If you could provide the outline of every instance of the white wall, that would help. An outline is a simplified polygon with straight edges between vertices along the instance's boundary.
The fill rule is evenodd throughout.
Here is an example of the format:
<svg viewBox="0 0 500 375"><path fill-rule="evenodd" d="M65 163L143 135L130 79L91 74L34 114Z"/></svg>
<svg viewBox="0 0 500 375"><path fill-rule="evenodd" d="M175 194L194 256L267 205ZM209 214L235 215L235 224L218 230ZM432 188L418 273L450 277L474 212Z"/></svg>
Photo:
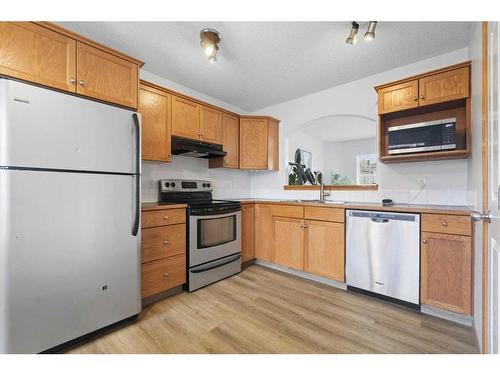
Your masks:
<svg viewBox="0 0 500 375"><path fill-rule="evenodd" d="M172 163L166 163L142 162L142 198L143 202L154 202L158 200L158 180L165 178L176 178L203 179L212 180L214 184L214 197L219 198L245 198L250 196L250 175L248 172L236 170L228 170L208 169L208 160L179 156L172 156ZM244 114L243 110L239 108L188 88L153 74L145 71L141 71L141 78L148 81L204 101L237 113Z"/></svg>
<svg viewBox="0 0 500 375"><path fill-rule="evenodd" d="M468 48L459 50L374 75L352 82L256 111L255 114L265 114L281 119L280 136L282 141L297 128L312 120L327 116L339 114L353 114L377 119L377 98L374 86L430 70L469 60ZM379 165L378 172L379 192L334 192L338 199L361 200L377 200L384 196L402 202L409 201L418 191L418 178L426 178L427 189L413 202L435 204L475 204L475 191L468 191L468 160L441 161ZM286 174L284 166L286 166L288 155L282 148L279 172L258 172L251 175L251 192L254 197L292 197L291 192L282 190Z"/></svg>
<svg viewBox="0 0 500 375"><path fill-rule="evenodd" d="M469 52L472 63L471 88L472 102L472 155L468 160L468 188L477 191L477 205L476 209L482 211L481 203L482 201L482 95L482 32L481 23L474 24L474 25L469 47ZM482 222L475 223L474 264L474 326L480 347L482 342L482 239Z"/></svg>
<svg viewBox="0 0 500 375"><path fill-rule="evenodd" d="M361 139L338 142L325 142L325 149L324 160L325 170L324 172L327 177L326 181L330 181L330 175L332 171L348 177L355 183L357 178L357 156L364 154L376 154L377 151L375 138L369 138L367 139Z"/></svg>

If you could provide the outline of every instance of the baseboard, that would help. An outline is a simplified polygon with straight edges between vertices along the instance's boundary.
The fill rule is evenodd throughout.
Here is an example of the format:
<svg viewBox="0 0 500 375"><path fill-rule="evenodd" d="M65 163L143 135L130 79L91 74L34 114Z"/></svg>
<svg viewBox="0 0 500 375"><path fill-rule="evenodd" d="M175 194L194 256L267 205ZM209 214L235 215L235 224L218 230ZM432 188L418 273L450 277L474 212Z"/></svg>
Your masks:
<svg viewBox="0 0 500 375"><path fill-rule="evenodd" d="M346 284L338 281L319 276L289 268L285 266L279 265L261 260L256 259L254 263L268 268L276 270L296 276L309 280L317 282L334 287L340 289L347 290Z"/></svg>
<svg viewBox="0 0 500 375"><path fill-rule="evenodd" d="M157 302L163 299L174 295L179 293L183 291L183 286L181 285L168 290L146 298L142 299L142 306L143 308L147 306Z"/></svg>
<svg viewBox="0 0 500 375"><path fill-rule="evenodd" d="M421 305L421 312L430 315L454 322L469 327L473 327L473 317L467 316L452 312L437 308L426 305ZM477 334L476 337L477 339Z"/></svg>

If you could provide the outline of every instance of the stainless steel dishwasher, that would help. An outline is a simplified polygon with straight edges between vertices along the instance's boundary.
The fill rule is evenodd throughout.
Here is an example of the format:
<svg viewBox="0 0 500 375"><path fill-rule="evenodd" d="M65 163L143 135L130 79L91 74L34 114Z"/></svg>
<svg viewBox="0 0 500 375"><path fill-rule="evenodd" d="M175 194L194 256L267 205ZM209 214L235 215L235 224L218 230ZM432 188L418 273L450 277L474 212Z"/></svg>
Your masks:
<svg viewBox="0 0 500 375"><path fill-rule="evenodd" d="M346 210L346 280L348 289L365 292L412 308L419 308L420 241L420 214L388 212Z"/></svg>

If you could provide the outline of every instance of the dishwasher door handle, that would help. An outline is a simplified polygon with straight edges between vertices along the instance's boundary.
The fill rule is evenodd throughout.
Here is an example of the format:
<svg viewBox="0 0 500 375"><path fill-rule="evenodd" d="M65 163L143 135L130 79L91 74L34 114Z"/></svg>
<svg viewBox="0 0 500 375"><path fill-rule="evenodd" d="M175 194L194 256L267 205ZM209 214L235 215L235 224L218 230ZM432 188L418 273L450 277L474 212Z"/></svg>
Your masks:
<svg viewBox="0 0 500 375"><path fill-rule="evenodd" d="M389 223L389 219L375 218L371 218L371 221L375 223Z"/></svg>

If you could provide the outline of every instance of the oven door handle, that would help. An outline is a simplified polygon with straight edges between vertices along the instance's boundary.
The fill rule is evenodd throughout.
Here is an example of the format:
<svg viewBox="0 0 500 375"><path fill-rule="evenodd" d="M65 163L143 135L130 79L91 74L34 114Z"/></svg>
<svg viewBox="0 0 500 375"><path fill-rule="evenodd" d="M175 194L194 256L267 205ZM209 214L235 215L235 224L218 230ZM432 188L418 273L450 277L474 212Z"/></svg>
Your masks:
<svg viewBox="0 0 500 375"><path fill-rule="evenodd" d="M235 261L241 258L241 254L235 254L237 255L230 256L227 258L221 259L222 262L219 262L215 264L210 264L202 266L197 267L189 270L192 273L199 273L207 271L226 265Z"/></svg>

